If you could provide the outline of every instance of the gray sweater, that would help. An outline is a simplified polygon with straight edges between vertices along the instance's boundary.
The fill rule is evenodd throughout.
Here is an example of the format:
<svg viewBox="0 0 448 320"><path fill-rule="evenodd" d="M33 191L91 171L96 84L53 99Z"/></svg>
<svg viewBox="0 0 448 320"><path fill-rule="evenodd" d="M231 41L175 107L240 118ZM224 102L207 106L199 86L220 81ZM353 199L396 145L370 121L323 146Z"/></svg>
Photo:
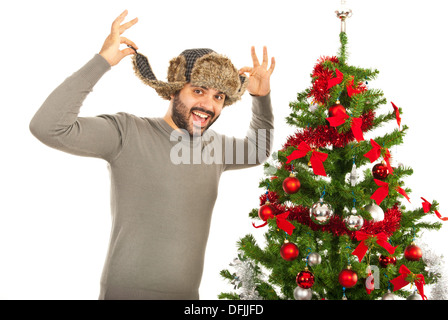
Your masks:
<svg viewBox="0 0 448 320"><path fill-rule="evenodd" d="M241 139L221 135L210 129L201 137L190 137L173 129L161 118L144 118L125 113L92 117L78 117L82 103L99 79L109 70L111 66L97 53L86 65L69 77L51 93L31 121L30 129L34 136L50 147L76 155L101 158L107 161L111 180L111 211L112 223L109 247L101 279L100 299L199 299L198 291L202 275L205 252L213 209L217 195L220 176L226 170L245 168L264 162L269 155L272 140L273 118L270 96L253 97L252 116L247 138ZM258 129L267 129L267 134L263 137Z"/></svg>

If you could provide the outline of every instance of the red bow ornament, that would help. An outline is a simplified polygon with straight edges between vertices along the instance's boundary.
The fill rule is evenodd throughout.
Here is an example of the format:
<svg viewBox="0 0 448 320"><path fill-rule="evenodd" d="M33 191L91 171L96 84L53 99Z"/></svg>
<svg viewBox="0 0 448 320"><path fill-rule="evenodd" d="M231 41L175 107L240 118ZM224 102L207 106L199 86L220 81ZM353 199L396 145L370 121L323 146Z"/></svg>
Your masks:
<svg viewBox="0 0 448 320"><path fill-rule="evenodd" d="M372 194L373 195L369 198L375 200L378 205L389 195L389 183L376 179L374 179L375 183L380 187ZM402 195L410 202L410 199L406 193L404 189L403 189L399 186L397 186L396 190Z"/></svg>
<svg viewBox="0 0 448 320"><path fill-rule="evenodd" d="M401 123L401 119L399 109L392 101L391 103L395 112L396 118L397 123L399 128L400 128Z"/></svg>
<svg viewBox="0 0 448 320"><path fill-rule="evenodd" d="M381 155L382 149L386 150L385 151L384 160L385 161L390 174L393 174L393 168L392 168L389 160L390 160L391 156L389 151L387 148L383 148L376 142L372 139L370 140L372 148L372 149L365 154L363 155L369 159L371 163L372 163L378 159Z"/></svg>
<svg viewBox="0 0 448 320"><path fill-rule="evenodd" d="M366 233L361 231L357 231L356 234L356 240L361 241L359 245L355 249L352 253L352 254L357 256L360 262L362 260L369 248L368 247L365 243L365 240L370 239L375 239L377 244L387 250L390 254L394 254L396 247L398 246L394 247L388 242L388 238L387 235L383 232L381 232L375 235L371 235L367 234Z"/></svg>
<svg viewBox="0 0 448 320"><path fill-rule="evenodd" d="M427 201L427 200L422 197L421 198L424 202L422 204L423 209L424 213L428 213L428 212L432 211L431 208L431 203ZM436 210L434 210L434 212L439 219L443 221L448 221L448 217L442 217L440 213Z"/></svg>
<svg viewBox="0 0 448 320"><path fill-rule="evenodd" d="M327 89L329 89L336 85L341 83L343 79L343 73L341 72L336 68L335 70L336 72L336 77L333 78L328 81L327 85Z"/></svg>
<svg viewBox="0 0 448 320"><path fill-rule="evenodd" d="M426 300L427 298L424 294L424 289L423 287L425 284L424 276L421 274L413 274L405 265L401 265L399 271L401 275L389 281L393 284L394 288L393 291L396 291L402 288L412 282L416 285L417 289L423 300Z"/></svg>
<svg viewBox="0 0 448 320"><path fill-rule="evenodd" d="M379 204L388 196L389 192L389 184L380 180L374 179L375 182L379 187L372 195L370 198L376 201L377 205L381 205Z"/></svg>
<svg viewBox="0 0 448 320"><path fill-rule="evenodd" d="M359 142L364 140L362 129L361 130L362 124L362 119L360 118L352 118L351 127L351 129L356 140Z"/></svg>
<svg viewBox="0 0 448 320"><path fill-rule="evenodd" d="M346 119L348 119L350 116L345 113L341 112L335 116L329 117L325 119L329 121L330 126L336 127L341 125L345 123Z"/></svg>
<svg viewBox="0 0 448 320"><path fill-rule="evenodd" d="M289 211L274 216L275 219L278 227L283 230L290 235L292 235L292 233L295 228L295 226L287 220L288 217L290 213ZM258 228L266 226L268 224L267 220L264 224L257 226L253 223L252 223L255 228Z"/></svg>
<svg viewBox="0 0 448 320"><path fill-rule="evenodd" d="M362 120L361 118L357 118L351 117L351 129L353 134L355 138L358 142L364 140L363 133L361 128L362 124ZM345 123L346 119L350 118L350 116L344 113L340 113L335 116L326 118L329 122L330 126L337 127Z"/></svg>
<svg viewBox="0 0 448 320"><path fill-rule="evenodd" d="M365 86L363 86L361 82L356 89L355 87L354 89L354 78L352 75L352 78L348 86L347 87L347 92L349 96L349 97L353 97L352 96L363 92L367 90Z"/></svg>
<svg viewBox="0 0 448 320"><path fill-rule="evenodd" d="M276 216L277 224L278 227L283 230L290 235L292 235L292 233L295 228L295 226L287 220L287 216L288 217L290 213L288 210L287 212L280 214Z"/></svg>
<svg viewBox="0 0 448 320"><path fill-rule="evenodd" d="M372 139L370 141L372 148L372 149L365 154L363 155L366 157L370 160L371 164L372 163L378 159L381 155L381 146Z"/></svg>
<svg viewBox="0 0 448 320"><path fill-rule="evenodd" d="M319 175L326 176L326 174L323 163L327 158L329 154L318 152L312 149L303 141L299 145L297 149L292 152L289 156L287 156L288 161L285 163L287 164L296 159L301 158L305 156L310 152L312 153L310 160L313 170L314 174Z"/></svg>

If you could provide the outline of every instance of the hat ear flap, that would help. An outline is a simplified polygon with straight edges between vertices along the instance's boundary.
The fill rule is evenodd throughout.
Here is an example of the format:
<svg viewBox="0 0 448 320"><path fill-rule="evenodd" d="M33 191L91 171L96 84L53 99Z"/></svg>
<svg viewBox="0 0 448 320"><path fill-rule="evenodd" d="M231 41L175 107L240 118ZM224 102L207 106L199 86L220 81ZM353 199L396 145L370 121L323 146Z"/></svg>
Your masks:
<svg viewBox="0 0 448 320"><path fill-rule="evenodd" d="M242 75L239 75L240 79L241 85L238 91L238 92L241 96L245 91L248 84L248 78L246 76Z"/></svg>
<svg viewBox="0 0 448 320"><path fill-rule="evenodd" d="M133 57L132 59L133 63L133 67L136 74L145 84L149 81L157 81L157 79L153 72L151 67L148 61L147 57L139 53L136 53Z"/></svg>
<svg viewBox="0 0 448 320"><path fill-rule="evenodd" d="M247 77L243 75L239 75L240 82L240 86L237 92L231 97L227 97L225 101L225 106L231 105L232 104L241 99L242 96L245 92L249 81Z"/></svg>
<svg viewBox="0 0 448 320"><path fill-rule="evenodd" d="M177 79L185 79L185 59L181 59L175 58L170 62L170 66L168 72L168 79L174 79L174 81L167 82L159 81L154 74L146 56L139 53L135 53L132 60L135 73L140 80L144 83L155 89L158 94L164 99L171 100L171 96L184 87L185 81L180 81Z"/></svg>
<svg viewBox="0 0 448 320"><path fill-rule="evenodd" d="M185 56L181 55L179 56L174 58L170 60L167 77L168 82L187 82L186 77L186 61Z"/></svg>

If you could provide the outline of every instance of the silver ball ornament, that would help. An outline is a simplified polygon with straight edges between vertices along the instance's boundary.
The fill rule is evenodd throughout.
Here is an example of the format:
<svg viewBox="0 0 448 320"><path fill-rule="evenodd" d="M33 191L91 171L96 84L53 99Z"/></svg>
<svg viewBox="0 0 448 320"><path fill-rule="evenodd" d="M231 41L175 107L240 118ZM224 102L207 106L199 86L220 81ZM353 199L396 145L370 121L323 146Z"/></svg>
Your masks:
<svg viewBox="0 0 448 320"><path fill-rule="evenodd" d="M389 289L387 293L383 295L382 300L395 300L395 296L392 292L391 293Z"/></svg>
<svg viewBox="0 0 448 320"><path fill-rule="evenodd" d="M357 231L361 229L363 227L364 221L363 217L357 214L356 210L352 210L352 214L351 214L344 219L345 227L346 225L347 230L352 231Z"/></svg>
<svg viewBox="0 0 448 320"><path fill-rule="evenodd" d="M306 289L302 288L299 286L297 286L294 291L294 296L295 300L311 300L312 296L312 292L311 289Z"/></svg>
<svg viewBox="0 0 448 320"><path fill-rule="evenodd" d="M308 255L308 265L313 266L317 265L321 263L321 257L318 253L314 252L313 252Z"/></svg>
<svg viewBox="0 0 448 320"><path fill-rule="evenodd" d="M364 208L371 216L374 222L378 222L384 220L384 212L381 207L376 204L377 203L373 203L369 205L368 205Z"/></svg>
<svg viewBox="0 0 448 320"><path fill-rule="evenodd" d="M333 215L333 210L330 204L327 203L323 201L323 198L322 198L310 208L310 217L313 222L319 225L324 225L328 223Z"/></svg>
<svg viewBox="0 0 448 320"><path fill-rule="evenodd" d="M418 294L418 293L414 293L412 294L408 297L407 298L406 300L423 300L421 296L421 295Z"/></svg>

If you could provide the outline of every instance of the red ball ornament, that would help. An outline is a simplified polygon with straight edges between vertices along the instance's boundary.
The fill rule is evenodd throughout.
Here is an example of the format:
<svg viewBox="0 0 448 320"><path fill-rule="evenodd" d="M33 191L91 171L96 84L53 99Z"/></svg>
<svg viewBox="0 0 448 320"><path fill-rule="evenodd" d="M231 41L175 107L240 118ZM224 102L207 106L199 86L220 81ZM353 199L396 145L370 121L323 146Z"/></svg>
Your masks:
<svg viewBox="0 0 448 320"><path fill-rule="evenodd" d="M337 102L337 103L329 108L328 111L330 117L334 117L340 115L347 114L346 111L346 110L342 105Z"/></svg>
<svg viewBox="0 0 448 320"><path fill-rule="evenodd" d="M299 254L299 248L293 243L292 243L285 241L280 250L280 254L283 259L289 261L291 261L297 258Z"/></svg>
<svg viewBox="0 0 448 320"><path fill-rule="evenodd" d="M407 260L412 261L417 261L421 259L422 257L422 252L420 248L413 243L410 244L412 245L407 246L404 252L404 255Z"/></svg>
<svg viewBox="0 0 448 320"><path fill-rule="evenodd" d="M379 163L375 165L372 170L372 174L374 178L380 180L384 180L388 177L389 173L389 170L385 163Z"/></svg>
<svg viewBox="0 0 448 320"><path fill-rule="evenodd" d="M265 204L260 207L258 213L259 218L264 221L268 220L269 218L273 218L274 216L274 208L271 206L269 201L266 201Z"/></svg>
<svg viewBox="0 0 448 320"><path fill-rule="evenodd" d="M341 285L346 288L350 288L356 285L358 278L357 273L349 268L348 268L346 269L345 269L340 272L338 280Z"/></svg>
<svg viewBox="0 0 448 320"><path fill-rule="evenodd" d="M297 192L300 188L301 185L299 180L292 174L284 180L282 186L283 186L283 190L288 194L293 194Z"/></svg>
<svg viewBox="0 0 448 320"><path fill-rule="evenodd" d="M296 278L296 282L301 288L308 289L312 287L314 283L315 279L313 273L312 273L307 269L309 268L305 268L305 270L300 272L297 276Z"/></svg>
<svg viewBox="0 0 448 320"><path fill-rule="evenodd" d="M380 255L379 260L379 264L384 268L386 268L389 264L396 265L397 260L396 257L392 256L390 256Z"/></svg>

